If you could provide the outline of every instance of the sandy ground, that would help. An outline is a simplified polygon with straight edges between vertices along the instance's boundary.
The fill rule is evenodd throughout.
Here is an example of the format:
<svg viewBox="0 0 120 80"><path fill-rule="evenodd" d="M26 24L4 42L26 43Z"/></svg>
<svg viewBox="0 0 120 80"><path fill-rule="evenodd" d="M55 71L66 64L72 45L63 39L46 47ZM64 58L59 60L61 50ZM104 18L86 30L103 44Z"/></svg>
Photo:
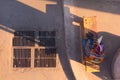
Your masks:
<svg viewBox="0 0 120 80"><path fill-rule="evenodd" d="M0 69L1 72L0 79L7 80L33 80L35 76L37 80L38 80L42 78L42 80L91 80L112 80L111 75L111 64L114 54L119 47L118 41L120 40L119 35L120 35L120 31L116 28L116 26L120 26L119 23L120 15L119 17L120 11L120 5L118 5L119 1L114 0L118 2L110 2L113 0L100 0L102 1L94 0L61 0L37 0L33 1L27 0L22 0L12 1L7 0L3 1L0 1L0 37L3 39L0 39L0 45L3 45L3 41L5 43L3 47L0 47L0 52L1 50L0 57L0 66L1 64ZM12 45L13 31L18 30L29 30L49 30L53 31L54 30L57 32L56 43L58 50L57 63L57 67L54 69L36 69L32 68L28 69L20 69L14 70L12 67ZM104 40L108 48L104 51L107 53L106 56L105 61L100 65L102 70L98 73L89 73L85 71L85 67L84 65L80 63L82 59L81 58L80 50L81 46L80 41L81 40L80 35L80 28L83 16L97 16L98 27L98 34L100 35L104 35L105 39ZM40 5L38 3L44 3ZM110 47L113 46L114 48Z"/></svg>

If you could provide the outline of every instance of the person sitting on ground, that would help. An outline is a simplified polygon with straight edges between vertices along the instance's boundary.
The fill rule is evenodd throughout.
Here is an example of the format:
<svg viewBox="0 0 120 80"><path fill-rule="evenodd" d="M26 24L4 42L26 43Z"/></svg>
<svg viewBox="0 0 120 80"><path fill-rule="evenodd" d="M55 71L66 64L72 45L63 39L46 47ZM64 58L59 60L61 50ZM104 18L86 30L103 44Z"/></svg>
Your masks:
<svg viewBox="0 0 120 80"><path fill-rule="evenodd" d="M82 43L83 43L83 45L85 53L86 59L89 61L94 61L94 63L96 59L97 60L99 64L100 63L103 61L104 57L104 43L103 45L102 40L103 36L102 36L96 40L94 39L94 35L92 33L88 32L88 34L86 34L87 39L84 39Z"/></svg>

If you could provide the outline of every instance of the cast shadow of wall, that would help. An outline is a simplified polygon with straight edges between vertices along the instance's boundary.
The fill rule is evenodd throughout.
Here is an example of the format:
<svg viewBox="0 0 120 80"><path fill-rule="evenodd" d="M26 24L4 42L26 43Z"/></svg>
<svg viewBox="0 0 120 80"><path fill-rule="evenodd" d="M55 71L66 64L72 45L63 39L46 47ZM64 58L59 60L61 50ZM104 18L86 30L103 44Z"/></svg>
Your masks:
<svg viewBox="0 0 120 80"><path fill-rule="evenodd" d="M62 7L61 7L62 5L59 0L55 1L57 4L52 5L47 4L46 7L46 13L43 12L35 9L35 8L29 6L14 0L6 1L6 0L4 1L0 1L0 29L5 31L11 34L14 34L14 31L28 30L39 31L56 31L56 47L58 48L57 50L60 60L62 67L66 76L69 80L74 80L74 76L71 69L68 58L67 58L65 45L65 41L63 19ZM52 1L54 0L50 0L48 1Z"/></svg>
<svg viewBox="0 0 120 80"><path fill-rule="evenodd" d="M120 9L119 11L120 5L119 6L120 2L119 0L77 0L75 1L73 0L74 3L72 4L65 3L68 5L76 7L81 8L87 9L94 10L102 12L111 13L116 14L120 14Z"/></svg>
<svg viewBox="0 0 120 80"><path fill-rule="evenodd" d="M10 29L17 31L15 30L27 30L29 27L29 30L56 30L57 32L57 44L59 49L58 52L63 69L66 75L69 80L74 80L74 77L71 69L70 66L68 58L66 54L67 54L65 46L65 33L63 32L64 28L64 25L62 21L64 21L62 17L63 15L61 12L59 3L56 5L47 5L46 8L46 13L44 13L33 8L29 6L27 6L16 1L12 0L8 1L1 1L0 4L0 24L4 26L5 27L0 26L0 30L1 29L5 31L13 34L13 31L9 30ZM102 78L109 77L111 73L111 64L114 54L112 53L116 53L116 50L120 47L118 43L119 39L120 39L119 36L106 32L100 32L97 34L105 36L104 37L104 41L106 45L106 50L105 48L106 55L105 60L101 65L101 71L100 73L96 73L94 74ZM73 36L69 38L73 38L74 40L73 44L77 44L73 46L74 45L70 44L71 47L69 48L72 50L74 46L74 51L70 52L70 57L71 59L76 61L79 62L81 61L80 46L80 37L81 31L80 33L80 28L78 25L74 25L71 22L81 23L82 26L82 18L72 14L70 14L69 8L67 8L68 10L67 12L71 21L70 21L71 23L69 23L67 24L71 25L73 26L68 26L68 31L72 32L67 36L71 35ZM75 31L71 31L72 28ZM72 41L73 40L69 41L72 42ZM73 52L75 53L72 53Z"/></svg>
<svg viewBox="0 0 120 80"><path fill-rule="evenodd" d="M65 37L66 35L65 39L66 43L67 53L69 57L69 59L79 62L81 61L80 46L80 29L79 25L74 25L73 22L78 23L79 24L82 19L82 18L76 16L70 13L70 8L68 7L64 7L64 19L65 33Z"/></svg>
<svg viewBox="0 0 120 80"><path fill-rule="evenodd" d="M103 35L103 37L104 35L103 40L105 44L105 52L106 56L105 54L105 59L103 63L99 66L101 67L100 71L101 69L100 73L94 73L99 76L104 80L112 80L113 79L112 74L112 68L113 64L112 66L113 59L116 54L117 51L120 47L120 42L119 44L120 38L120 36L107 32L98 32L98 35Z"/></svg>

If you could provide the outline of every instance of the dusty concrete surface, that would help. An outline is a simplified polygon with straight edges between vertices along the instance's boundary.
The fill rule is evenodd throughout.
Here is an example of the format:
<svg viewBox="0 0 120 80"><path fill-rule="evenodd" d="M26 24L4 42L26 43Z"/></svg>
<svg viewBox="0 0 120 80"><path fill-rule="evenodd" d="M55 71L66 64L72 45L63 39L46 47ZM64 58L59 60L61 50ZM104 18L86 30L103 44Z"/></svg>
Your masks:
<svg viewBox="0 0 120 80"><path fill-rule="evenodd" d="M111 66L112 60L115 54L117 49L120 47L120 43L118 43L120 40L119 22L120 16L120 4L119 6L120 1L118 0L99 0L101 1L95 0L33 0L1 0L0 3L0 56L0 79L5 80L34 80L32 79L39 80L39 79L46 80L113 80L111 76ZM58 51L57 63L57 67L55 68L42 68L34 69L36 68L22 69L14 69L13 66L13 51L12 40L14 36L13 32L17 30L21 30L48 31L56 31L56 46ZM81 24L79 24L82 20L83 16L97 16L98 34L104 36L104 40L106 48L105 50L106 54L105 60L101 65L101 72L97 73L89 73L85 72L85 66L80 63L81 59L80 48L80 28Z"/></svg>
<svg viewBox="0 0 120 80"><path fill-rule="evenodd" d="M119 44L120 38L120 33L119 29L120 23L119 25L120 13L120 9L119 11L120 5L119 6L120 0L99 0L101 1L95 0L69 0L71 1L66 0L65 7L67 14L70 20L69 19L69 24L68 22L66 23L68 27L65 32L69 32L65 34L70 37L67 38L69 39L68 44L67 42L69 48L69 52L71 56L71 59L77 61L78 56L77 52L71 52L71 49L77 51L79 51L79 38L80 38L78 34L79 34L79 24L82 20L83 16L96 16L97 18L97 25L98 35L102 35L104 36L103 40L105 43L105 54L106 52L105 61L100 65L101 67L101 71L97 73L92 73L93 75L98 77L103 80L113 80L112 78L111 65L113 58L117 50L120 46L120 42ZM73 58L73 54L77 54L76 55L76 56L74 55L75 59ZM95 79L93 80L98 80L96 79ZM71 37L71 42L70 40ZM74 38L73 36L74 34Z"/></svg>
<svg viewBox="0 0 120 80"><path fill-rule="evenodd" d="M70 65L67 59L68 59L65 50L66 50L64 40L64 29L61 4L60 0L19 0L1 0L0 3L0 80L40 80L40 79L45 80L61 80L72 79L72 75L73 75L69 65ZM26 68L17 69L13 68L13 45L12 40L14 36L13 33L13 32L17 30L23 30L42 31L56 31L56 39L57 55L57 64L56 68L30 68L26 69Z"/></svg>

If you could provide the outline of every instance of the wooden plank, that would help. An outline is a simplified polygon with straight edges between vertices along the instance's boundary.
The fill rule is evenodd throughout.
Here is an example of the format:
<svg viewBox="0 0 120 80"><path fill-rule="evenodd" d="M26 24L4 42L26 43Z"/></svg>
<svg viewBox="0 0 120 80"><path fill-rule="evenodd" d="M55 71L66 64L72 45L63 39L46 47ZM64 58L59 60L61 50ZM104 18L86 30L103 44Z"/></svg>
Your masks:
<svg viewBox="0 0 120 80"><path fill-rule="evenodd" d="M86 61L86 71L89 72L100 72L100 66L96 64L89 62Z"/></svg>
<svg viewBox="0 0 120 80"><path fill-rule="evenodd" d="M92 32L97 40L97 29L96 16L92 16L86 17L84 15L83 19L84 31L84 38L86 38L86 34L89 32ZM86 57L84 56L85 63L85 67L87 72L100 72L100 65L98 65L88 61Z"/></svg>
<svg viewBox="0 0 120 80"><path fill-rule="evenodd" d="M85 31L86 34L88 31L92 31L97 32L97 25L96 20L96 16L85 17L84 15L83 19Z"/></svg>

